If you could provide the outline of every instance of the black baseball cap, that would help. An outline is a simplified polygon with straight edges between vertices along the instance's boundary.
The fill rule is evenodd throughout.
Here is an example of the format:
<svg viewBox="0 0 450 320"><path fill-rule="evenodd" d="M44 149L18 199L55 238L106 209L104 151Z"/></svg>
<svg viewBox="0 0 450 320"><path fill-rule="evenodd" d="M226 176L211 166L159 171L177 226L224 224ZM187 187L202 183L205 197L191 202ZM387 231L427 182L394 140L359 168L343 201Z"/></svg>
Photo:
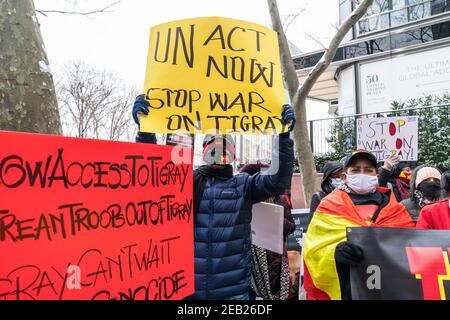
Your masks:
<svg viewBox="0 0 450 320"><path fill-rule="evenodd" d="M375 156L370 152L366 150L356 150L351 152L351 153L347 155L344 161L344 168L346 168L350 166L353 162L359 159L364 159L368 161L376 168L377 168L377 160Z"/></svg>

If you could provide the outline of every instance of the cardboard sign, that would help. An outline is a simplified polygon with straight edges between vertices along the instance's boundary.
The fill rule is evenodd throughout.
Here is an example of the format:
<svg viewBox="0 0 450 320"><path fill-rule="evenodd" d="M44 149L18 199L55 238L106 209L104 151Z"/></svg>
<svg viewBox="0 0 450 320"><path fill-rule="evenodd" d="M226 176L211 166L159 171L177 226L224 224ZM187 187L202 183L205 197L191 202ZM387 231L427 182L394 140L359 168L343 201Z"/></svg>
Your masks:
<svg viewBox="0 0 450 320"><path fill-rule="evenodd" d="M353 227L347 229L347 239L361 247L363 251L363 259L360 264L350 270L352 300L450 300L450 269L449 265L450 243L450 230L427 230L388 228L364 227Z"/></svg>
<svg viewBox="0 0 450 320"><path fill-rule="evenodd" d="M282 206L269 203L258 203L253 205L251 226L252 238L252 244L283 255L283 232L284 210Z"/></svg>
<svg viewBox="0 0 450 320"><path fill-rule="evenodd" d="M194 292L193 259L193 229L192 164L175 164L171 159L171 147L145 144L114 142L20 133L0 132L0 250L2 257L0 261L0 299L84 299L165 299L180 299ZM192 154L192 149L185 148L185 152Z"/></svg>
<svg viewBox="0 0 450 320"><path fill-rule="evenodd" d="M357 120L357 148L370 151L375 155L378 161L385 161L391 154L395 154L399 155L402 161L417 161L418 157L418 117L389 117L385 118L366 118Z"/></svg>
<svg viewBox="0 0 450 320"><path fill-rule="evenodd" d="M288 130L281 122L282 105L286 102L281 71L279 50L276 32L263 26L248 22L218 17L208 17L175 21L153 27L151 31L144 91L150 104L149 116L141 116L140 130L146 132L173 133L271 134L277 134Z"/></svg>

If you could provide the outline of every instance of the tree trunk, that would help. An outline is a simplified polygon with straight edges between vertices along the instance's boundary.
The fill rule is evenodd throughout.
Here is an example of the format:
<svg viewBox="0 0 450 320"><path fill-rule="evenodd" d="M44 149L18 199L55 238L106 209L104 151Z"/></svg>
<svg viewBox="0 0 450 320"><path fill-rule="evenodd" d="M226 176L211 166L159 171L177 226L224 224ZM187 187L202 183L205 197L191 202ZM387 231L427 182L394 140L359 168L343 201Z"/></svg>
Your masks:
<svg viewBox="0 0 450 320"><path fill-rule="evenodd" d="M328 67L332 61L341 42L348 32L367 11L372 4L374 0L363 0L347 19L346 19L332 39L328 48L320 60L309 74L304 83L300 86L293 61L290 53L287 40L283 30L277 5L276 0L267 0L271 17L273 28L278 34L282 67L284 77L298 121L298 124L294 131L294 135L296 146L296 150L303 178L303 188L306 202L310 200L319 187L316 177L317 175L314 159L309 140L306 113L306 100L313 86L320 76Z"/></svg>
<svg viewBox="0 0 450 320"><path fill-rule="evenodd" d="M297 124L294 130L294 137L296 149L296 153L302 173L304 197L307 205L309 205L309 201L314 193L318 190L319 186L317 182L317 173L313 155L310 144L307 124L306 109L306 99L303 101L297 99L297 103L295 103L294 97L300 85L292 57L290 53L287 39L284 32L279 13L276 0L268 0L268 4L272 22L273 28L278 34L278 39L280 50L281 61L283 73L283 77L287 87L297 119Z"/></svg>
<svg viewBox="0 0 450 320"><path fill-rule="evenodd" d="M49 69L49 65L35 11L33 0L2 0L0 6L0 130L20 131L36 133L61 134L61 127L53 79Z"/></svg>

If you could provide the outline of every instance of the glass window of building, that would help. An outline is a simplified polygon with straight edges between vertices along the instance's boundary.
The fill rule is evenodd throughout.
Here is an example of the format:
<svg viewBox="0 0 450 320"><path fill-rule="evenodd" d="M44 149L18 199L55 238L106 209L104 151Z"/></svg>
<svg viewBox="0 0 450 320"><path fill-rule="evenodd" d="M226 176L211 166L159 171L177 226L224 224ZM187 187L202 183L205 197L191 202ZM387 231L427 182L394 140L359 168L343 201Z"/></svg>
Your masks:
<svg viewBox="0 0 450 320"><path fill-rule="evenodd" d="M450 38L450 21L446 21L426 26L423 26L397 33L389 34L383 34L379 37L374 39L362 39L353 43L345 45L339 48L332 61L340 61L386 52L397 49L406 48L411 46L443 39ZM314 67L323 55L324 51L300 57L293 59L296 70L310 68Z"/></svg>
<svg viewBox="0 0 450 320"><path fill-rule="evenodd" d="M408 0L409 3L407 9L408 7L408 13L409 21L413 21L422 19L431 16L431 5L432 1L409 0Z"/></svg>
<svg viewBox="0 0 450 320"><path fill-rule="evenodd" d="M403 24L408 22L408 11L407 7L408 3L408 0L392 0L392 11L390 15L391 26L393 27L399 25Z"/></svg>
<svg viewBox="0 0 450 320"><path fill-rule="evenodd" d="M358 23L358 34L363 35L367 33L395 27L403 24L419 20L441 13L450 11L450 0L375 0L374 3L367 13Z"/></svg>
<svg viewBox="0 0 450 320"><path fill-rule="evenodd" d="M358 26L358 30L359 34L362 34L383 29L388 28L389 26L389 20L386 14L389 10L389 0L374 0L373 4L368 10L365 16L359 21Z"/></svg>

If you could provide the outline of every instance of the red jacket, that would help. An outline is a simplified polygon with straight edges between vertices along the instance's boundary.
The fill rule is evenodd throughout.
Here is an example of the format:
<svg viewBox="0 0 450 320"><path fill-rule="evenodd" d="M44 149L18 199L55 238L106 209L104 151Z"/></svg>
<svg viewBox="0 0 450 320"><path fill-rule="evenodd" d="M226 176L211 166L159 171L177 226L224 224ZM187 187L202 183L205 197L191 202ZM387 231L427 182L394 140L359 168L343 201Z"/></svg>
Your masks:
<svg viewBox="0 0 450 320"><path fill-rule="evenodd" d="M450 230L450 200L446 199L426 206L422 209L417 222L416 228L421 229L429 229Z"/></svg>

